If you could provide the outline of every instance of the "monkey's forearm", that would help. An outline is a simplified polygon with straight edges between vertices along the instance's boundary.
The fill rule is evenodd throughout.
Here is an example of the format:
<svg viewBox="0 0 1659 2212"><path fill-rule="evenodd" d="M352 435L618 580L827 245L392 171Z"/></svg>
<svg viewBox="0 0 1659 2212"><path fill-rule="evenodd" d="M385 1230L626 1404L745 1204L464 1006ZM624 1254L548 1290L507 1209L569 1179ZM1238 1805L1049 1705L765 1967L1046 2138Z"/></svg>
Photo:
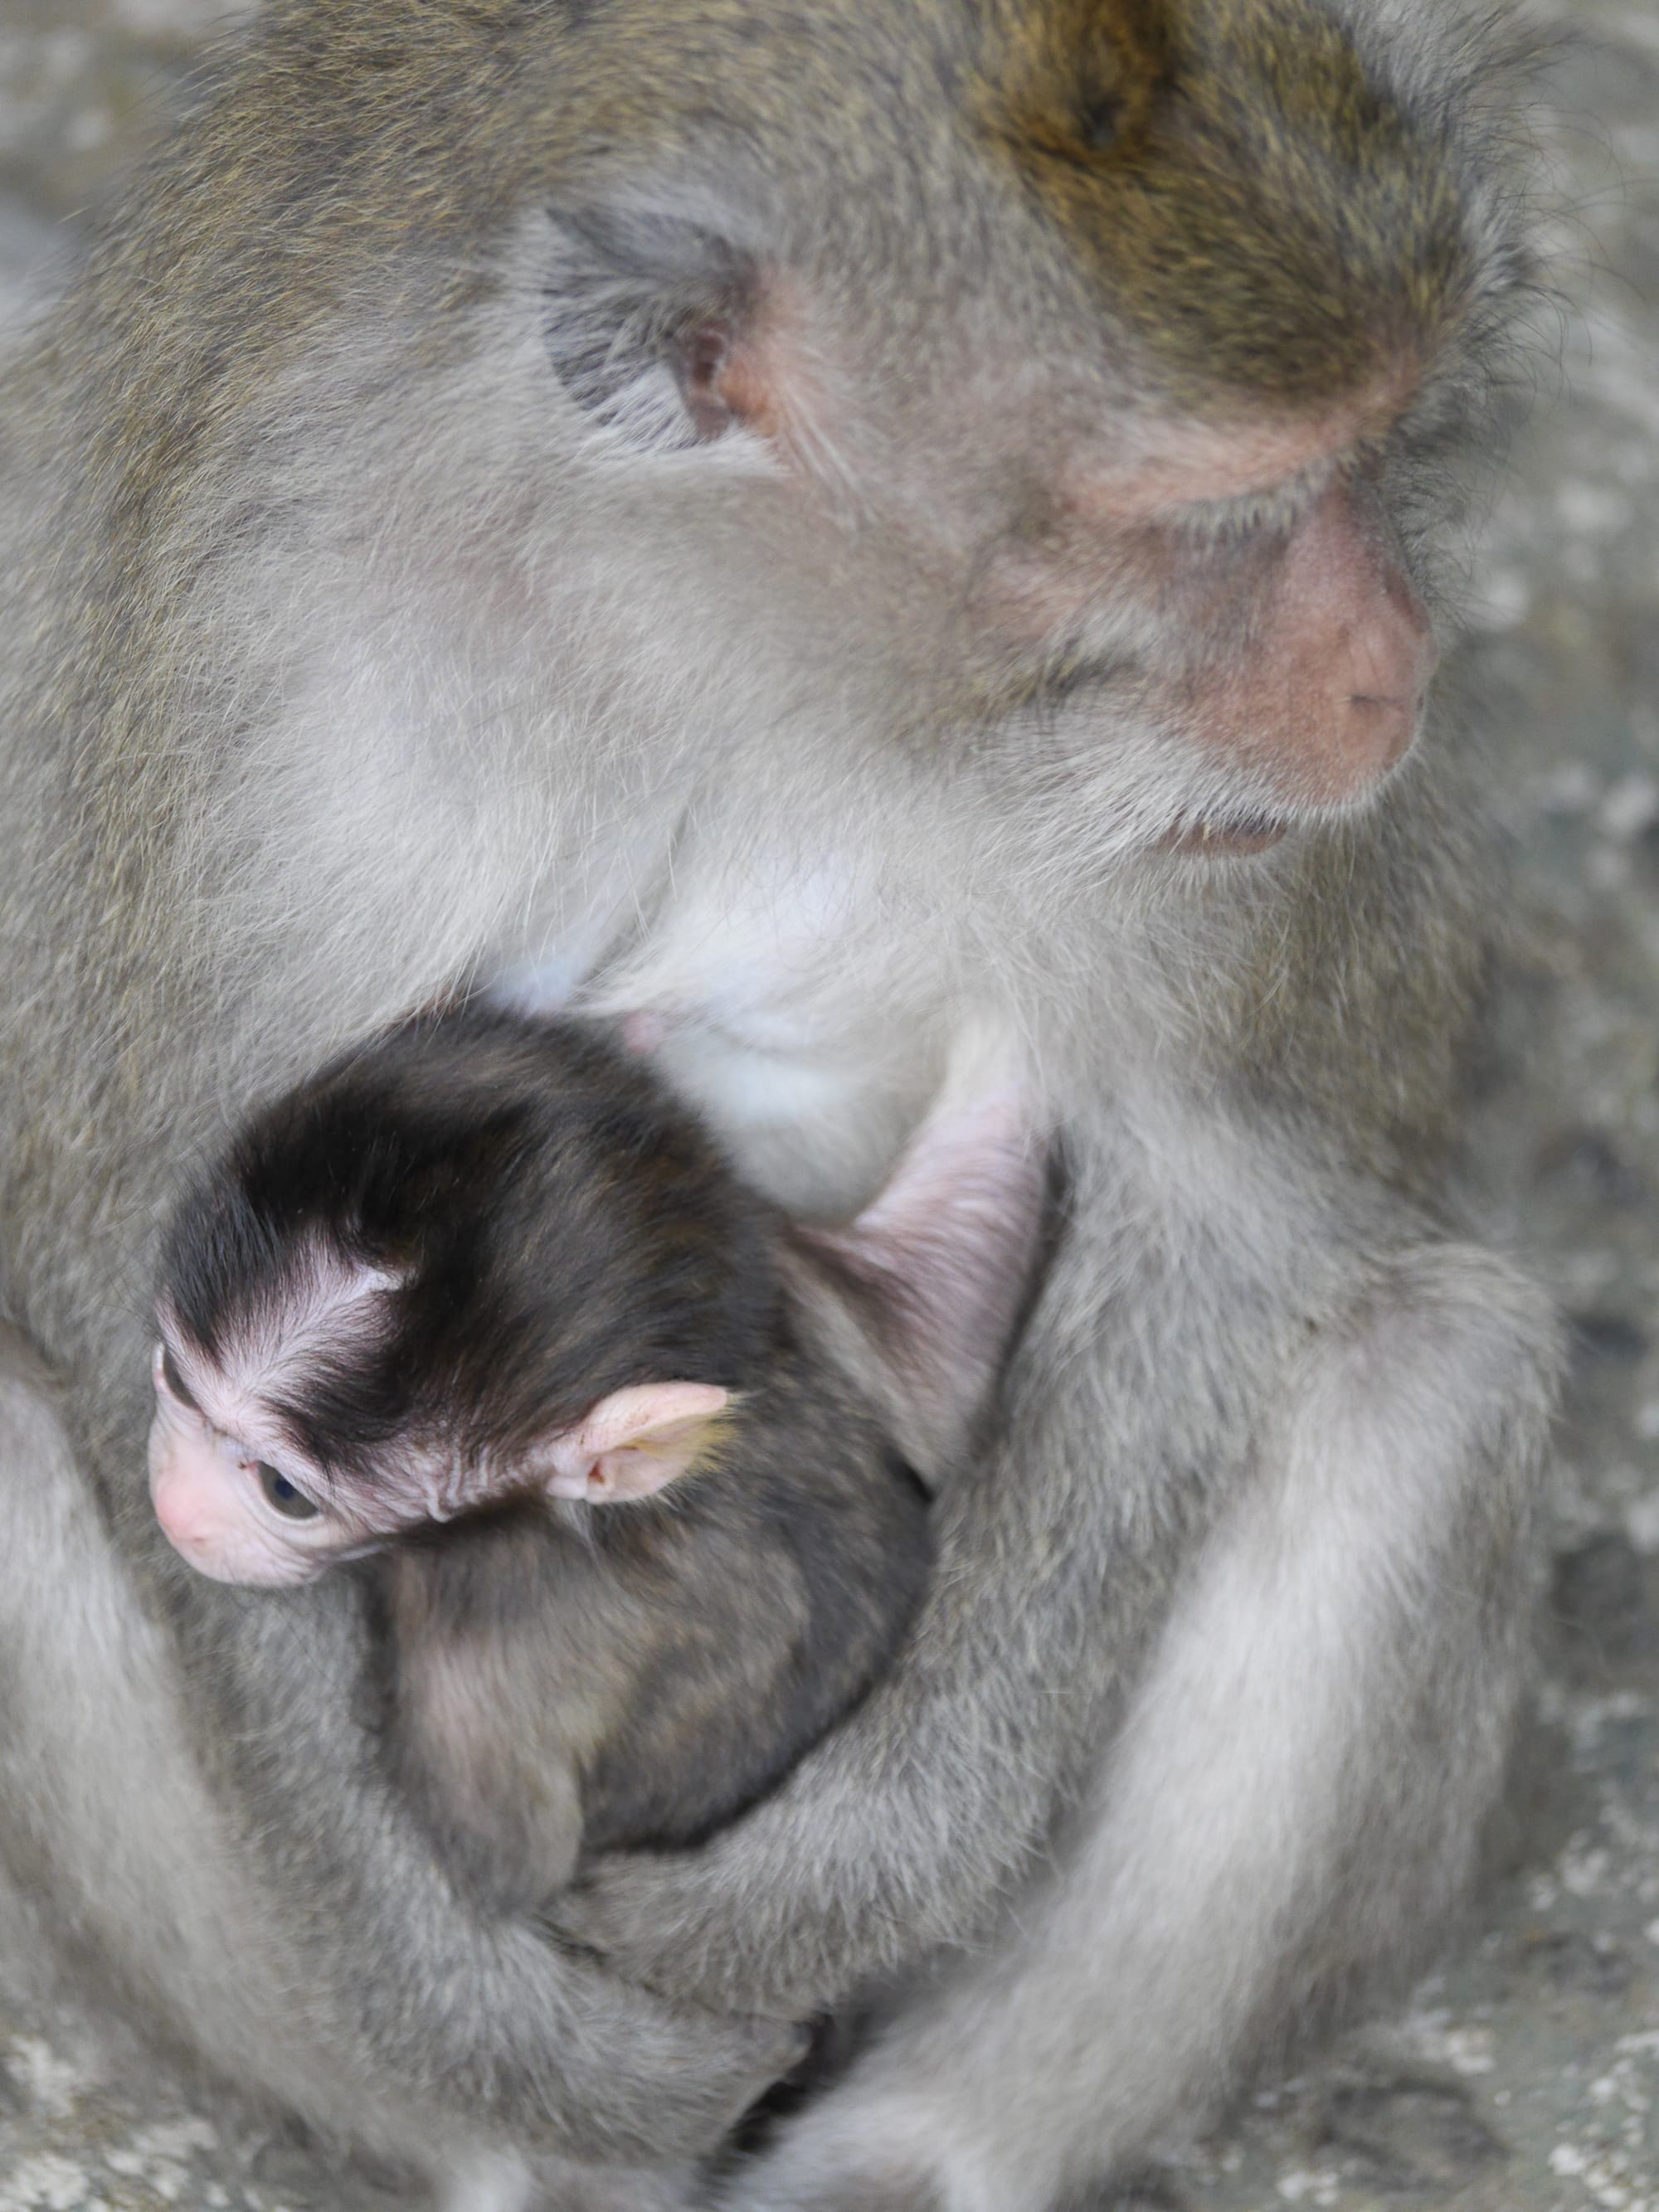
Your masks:
<svg viewBox="0 0 1659 2212"><path fill-rule="evenodd" d="M713 2151L750 2103L802 2056L805 2039L780 2021L720 2016L688 2004L675 2008L606 1970L556 1950L527 1925L510 1921L482 1931L456 1915L459 1942L426 1948L418 1962L409 1962L406 1922L388 1917L380 1974L362 1984L366 2007L360 2023L393 2088L437 2100L460 2117L489 2116L513 2141L592 2164L677 2162ZM425 2046L409 2066L408 2026L423 2003Z"/></svg>
<svg viewBox="0 0 1659 2212"><path fill-rule="evenodd" d="M1255 1432L1299 1328L1300 1291L1287 1283L1216 1297L1238 1387L1218 1382L1215 1346L1193 1323L1188 1265L1204 1265L1221 1285L1232 1273L1220 1252L1151 1240L1114 1255L1137 1326L1126 1329L1093 1289L1110 1223L1079 1218L1051 1269L1027 1344L1053 1316L1052 1349L1010 1376L1008 1437L943 1507L939 1554L927 1607L895 1671L775 1795L698 1853L605 1862L557 1907L557 1923L653 1988L799 2018L945 1944L974 1941L1048 1838L1079 1745L1100 1735L1114 1688L1166 1601L1188 1512L1240 1464L1239 1436Z"/></svg>
<svg viewBox="0 0 1659 2212"><path fill-rule="evenodd" d="M841 1729L807 1759L775 1795L699 1852L618 1856L603 1862L554 1908L557 1925L605 1953L617 1969L670 1992L800 2018L843 1996L857 1982L896 1970L933 1946L969 1937L1042 1839L1050 1819L1067 1740L1055 1669L1075 1662L1088 1614L1100 1615L1094 1577L1075 1557L1036 1606L1027 1556L1023 1593L1005 1586L987 1558L1021 1571L991 1525L996 1500L1020 1494L1015 1468L994 1469L941 1560L934 1601L906 1658ZM973 1601L963 1602L963 1578L977 1585Z"/></svg>

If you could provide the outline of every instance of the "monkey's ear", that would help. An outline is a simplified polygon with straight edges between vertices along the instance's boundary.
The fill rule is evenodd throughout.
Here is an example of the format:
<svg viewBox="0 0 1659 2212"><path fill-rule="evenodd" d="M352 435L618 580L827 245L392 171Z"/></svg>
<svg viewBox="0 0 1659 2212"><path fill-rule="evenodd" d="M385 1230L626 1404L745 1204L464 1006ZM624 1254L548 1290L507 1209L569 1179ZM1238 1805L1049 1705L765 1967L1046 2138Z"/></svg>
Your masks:
<svg viewBox="0 0 1659 2212"><path fill-rule="evenodd" d="M602 1399L574 1428L551 1440L544 1454L545 1486L550 1495L594 1503L609 1503L652 1495L690 1470L718 1439L730 1394L718 1386L675 1382L629 1387Z"/></svg>
<svg viewBox="0 0 1659 2212"><path fill-rule="evenodd" d="M746 428L765 438L777 427L777 410L757 333L761 290L754 258L730 235L731 224L643 204L565 211L552 217L552 264L544 281L545 334L555 369L569 396L587 416L639 452L672 452L720 440L728 429Z"/></svg>

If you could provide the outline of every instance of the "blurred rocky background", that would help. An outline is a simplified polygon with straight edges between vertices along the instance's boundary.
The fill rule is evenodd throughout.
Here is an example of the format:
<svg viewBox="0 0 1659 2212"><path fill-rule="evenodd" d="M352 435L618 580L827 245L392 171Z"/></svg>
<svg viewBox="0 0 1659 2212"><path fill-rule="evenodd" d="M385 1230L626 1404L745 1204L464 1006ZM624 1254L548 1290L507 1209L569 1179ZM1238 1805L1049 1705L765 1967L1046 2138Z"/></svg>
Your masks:
<svg viewBox="0 0 1659 2212"><path fill-rule="evenodd" d="M1545 323L1530 422L1488 522L1473 583L1474 629L1455 672L1490 731L1493 799L1513 839L1520 926L1473 1133L1497 1227L1556 1290L1572 1321L1577 1359L1563 1441L1543 1683L1486 1881L1458 1945L1400 2015L1323 2051L1293 2080L1264 2088L1212 2140L1173 2147L1121 2212L1265 2212L1295 2204L1330 2212L1659 2212L1659 0L1550 0L1547 19L1566 36L1533 124L1549 183L1547 273L1560 298ZM0 2212L370 2211L409 2201L396 2176L343 2170L313 2146L222 2108L102 2043L62 2003L18 1985L0 1990ZM217 0L0 0L0 322L15 321L52 287L82 210L156 134L204 41L228 16Z"/></svg>

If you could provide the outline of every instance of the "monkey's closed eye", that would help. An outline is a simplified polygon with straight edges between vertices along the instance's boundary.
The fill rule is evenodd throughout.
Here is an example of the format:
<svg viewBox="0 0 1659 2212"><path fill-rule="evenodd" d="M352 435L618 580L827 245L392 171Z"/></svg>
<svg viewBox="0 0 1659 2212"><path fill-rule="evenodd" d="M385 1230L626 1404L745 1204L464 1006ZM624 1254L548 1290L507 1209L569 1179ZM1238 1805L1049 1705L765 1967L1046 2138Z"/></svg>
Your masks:
<svg viewBox="0 0 1659 2212"><path fill-rule="evenodd" d="M304 1521L317 1517L320 1509L272 1466L260 1462L256 1471L264 1495L275 1510L285 1517L296 1521Z"/></svg>

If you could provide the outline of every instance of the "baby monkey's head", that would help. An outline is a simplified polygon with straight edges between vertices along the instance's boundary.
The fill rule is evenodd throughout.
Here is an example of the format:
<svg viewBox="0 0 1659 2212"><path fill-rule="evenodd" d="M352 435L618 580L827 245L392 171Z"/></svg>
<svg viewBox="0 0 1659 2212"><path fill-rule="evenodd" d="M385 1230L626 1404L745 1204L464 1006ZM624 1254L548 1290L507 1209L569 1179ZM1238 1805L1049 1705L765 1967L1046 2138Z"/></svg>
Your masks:
<svg viewBox="0 0 1659 2212"><path fill-rule="evenodd" d="M604 1504L650 1496L690 1470L711 1448L731 1395L724 1387L686 1381L630 1386L603 1396L580 1419L513 1461L471 1459L441 1435L395 1434L344 1463L318 1449L318 1418L295 1418L319 1399L349 1402L355 1385L372 1395L371 1365L350 1366L353 1345L369 1356L385 1348L398 1324L383 1286L375 1283L339 1297L332 1313L296 1293L291 1310L268 1313L263 1334L215 1355L186 1340L164 1307L152 1366L156 1403L149 1438L149 1483L157 1518L169 1541L193 1567L216 1579L243 1584L297 1584L336 1562L364 1555L398 1534L520 1496Z"/></svg>
<svg viewBox="0 0 1659 2212"><path fill-rule="evenodd" d="M634 1060L584 1034L475 1014L410 1027L362 1050L265 1109L179 1206L167 1240L158 1291L149 1481L161 1527L180 1553L205 1575L242 1583L295 1583L410 1530L516 1498L608 1503L650 1496L709 1456L764 1337L770 1275L752 1237L752 1206L700 1132Z"/></svg>

